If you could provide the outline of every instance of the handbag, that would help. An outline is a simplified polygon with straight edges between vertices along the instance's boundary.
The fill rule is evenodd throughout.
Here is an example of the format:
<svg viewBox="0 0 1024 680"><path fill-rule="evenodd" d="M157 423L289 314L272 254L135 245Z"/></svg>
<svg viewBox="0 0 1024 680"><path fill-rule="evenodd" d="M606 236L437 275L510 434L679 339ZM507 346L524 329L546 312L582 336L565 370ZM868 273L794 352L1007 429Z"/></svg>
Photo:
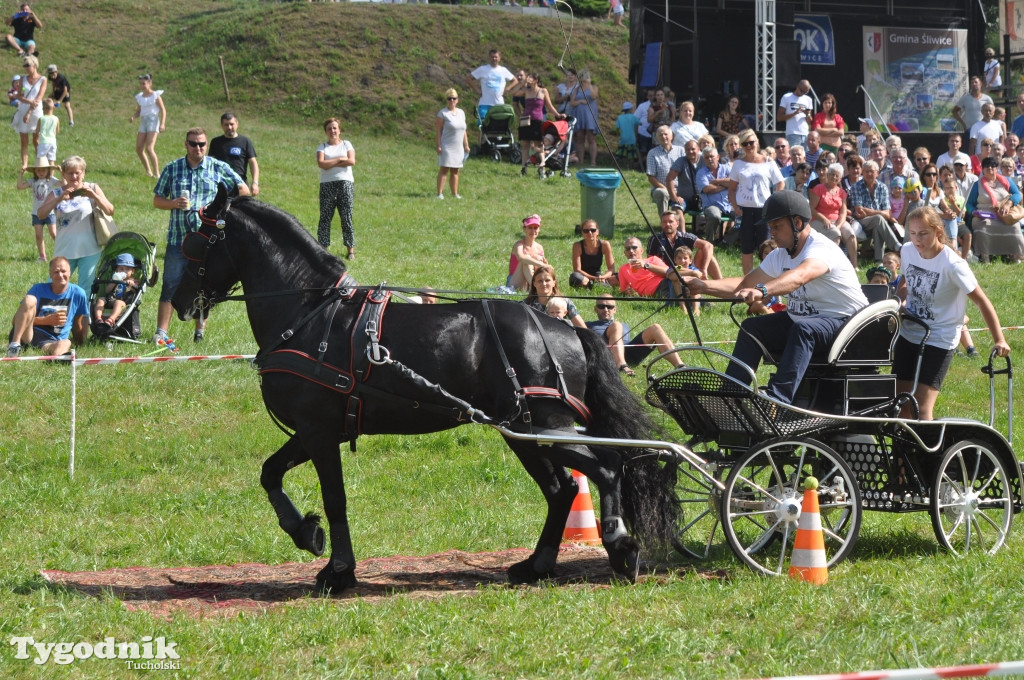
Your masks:
<svg viewBox="0 0 1024 680"><path fill-rule="evenodd" d="M93 205L92 214L94 233L98 245L103 246L107 243L114 234L118 233L118 229L111 216L106 215L98 206L95 201L92 201Z"/></svg>
<svg viewBox="0 0 1024 680"><path fill-rule="evenodd" d="M1008 197L1000 204L1000 208L1008 208L1008 211L1004 214L1000 216L1000 220L1005 224L1010 225L1014 225L1024 219L1024 205L1013 205L1010 197Z"/></svg>

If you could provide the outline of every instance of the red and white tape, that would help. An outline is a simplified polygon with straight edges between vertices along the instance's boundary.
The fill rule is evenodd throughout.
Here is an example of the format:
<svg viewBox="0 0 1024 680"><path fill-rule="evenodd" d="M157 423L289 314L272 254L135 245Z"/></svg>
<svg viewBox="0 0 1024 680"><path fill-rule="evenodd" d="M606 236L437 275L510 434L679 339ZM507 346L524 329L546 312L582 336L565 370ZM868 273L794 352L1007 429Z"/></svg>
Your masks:
<svg viewBox="0 0 1024 680"><path fill-rule="evenodd" d="M1024 661L1013 661L987 664L927 668L869 671L848 673L792 676L776 676L759 680L932 680L952 678L991 677L1001 677L1024 674Z"/></svg>
<svg viewBox="0 0 1024 680"><path fill-rule="evenodd" d="M2 358L0 361L10 362L21 361L59 361L74 362L75 366L146 363L158 363L180 361L206 361L229 360L252 360L256 355L243 355L191 355L187 356L175 355L163 355L151 357L142 356L138 357L85 358L73 358L69 355L55 356L35 356Z"/></svg>

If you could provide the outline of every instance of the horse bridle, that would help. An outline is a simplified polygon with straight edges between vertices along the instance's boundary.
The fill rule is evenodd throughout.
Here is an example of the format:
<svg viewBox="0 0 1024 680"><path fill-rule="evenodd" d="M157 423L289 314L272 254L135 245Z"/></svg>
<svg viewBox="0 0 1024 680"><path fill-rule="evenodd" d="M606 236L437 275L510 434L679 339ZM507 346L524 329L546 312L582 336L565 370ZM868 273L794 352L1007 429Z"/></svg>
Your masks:
<svg viewBox="0 0 1024 680"><path fill-rule="evenodd" d="M182 253L187 260L199 263L198 270L194 276L198 283L196 296L192 303L193 310L197 310L201 319L207 314L218 301L218 297L212 292L208 297L205 291L205 281L207 262L213 247L219 242L225 240L226 236L225 230L226 222L221 218L214 219L206 216L201 208L198 212L201 224L200 230L189 233L182 242ZM203 248L201 258L191 258L184 247L188 239L196 236L205 238L206 242ZM203 232L203 227L215 227L212 232L208 234ZM225 252L233 267L234 263L229 251Z"/></svg>

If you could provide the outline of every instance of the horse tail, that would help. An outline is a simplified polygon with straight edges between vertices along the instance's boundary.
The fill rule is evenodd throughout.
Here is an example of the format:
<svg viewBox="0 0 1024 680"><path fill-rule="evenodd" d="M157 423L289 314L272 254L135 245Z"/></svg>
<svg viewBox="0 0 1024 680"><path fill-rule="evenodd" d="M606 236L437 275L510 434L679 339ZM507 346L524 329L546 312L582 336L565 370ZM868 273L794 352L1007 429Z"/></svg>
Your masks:
<svg viewBox="0 0 1024 680"><path fill-rule="evenodd" d="M576 329L587 359L587 378L585 402L592 416L586 432L591 436L633 439L663 439L664 435L645 409L639 398L625 386L606 346L598 335L588 329ZM618 448L623 463L621 491L624 522L635 537L647 548L668 548L678 527L679 505L675 492L673 476L647 450L629 447Z"/></svg>

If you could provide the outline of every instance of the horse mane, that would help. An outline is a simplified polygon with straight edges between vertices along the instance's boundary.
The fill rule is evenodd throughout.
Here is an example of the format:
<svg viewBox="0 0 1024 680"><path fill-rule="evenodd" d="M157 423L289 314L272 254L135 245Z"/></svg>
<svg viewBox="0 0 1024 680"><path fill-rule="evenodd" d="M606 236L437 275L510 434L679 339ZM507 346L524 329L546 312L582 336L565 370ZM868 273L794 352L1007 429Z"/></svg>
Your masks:
<svg viewBox="0 0 1024 680"><path fill-rule="evenodd" d="M236 224L244 229L251 240L250 244L267 254L271 259L271 269L276 270L284 281L297 288L321 288L333 286L346 270L345 262L331 254L313 238L307 229L291 214L274 206L249 197L240 197L231 200L225 211L225 219L229 225Z"/></svg>

